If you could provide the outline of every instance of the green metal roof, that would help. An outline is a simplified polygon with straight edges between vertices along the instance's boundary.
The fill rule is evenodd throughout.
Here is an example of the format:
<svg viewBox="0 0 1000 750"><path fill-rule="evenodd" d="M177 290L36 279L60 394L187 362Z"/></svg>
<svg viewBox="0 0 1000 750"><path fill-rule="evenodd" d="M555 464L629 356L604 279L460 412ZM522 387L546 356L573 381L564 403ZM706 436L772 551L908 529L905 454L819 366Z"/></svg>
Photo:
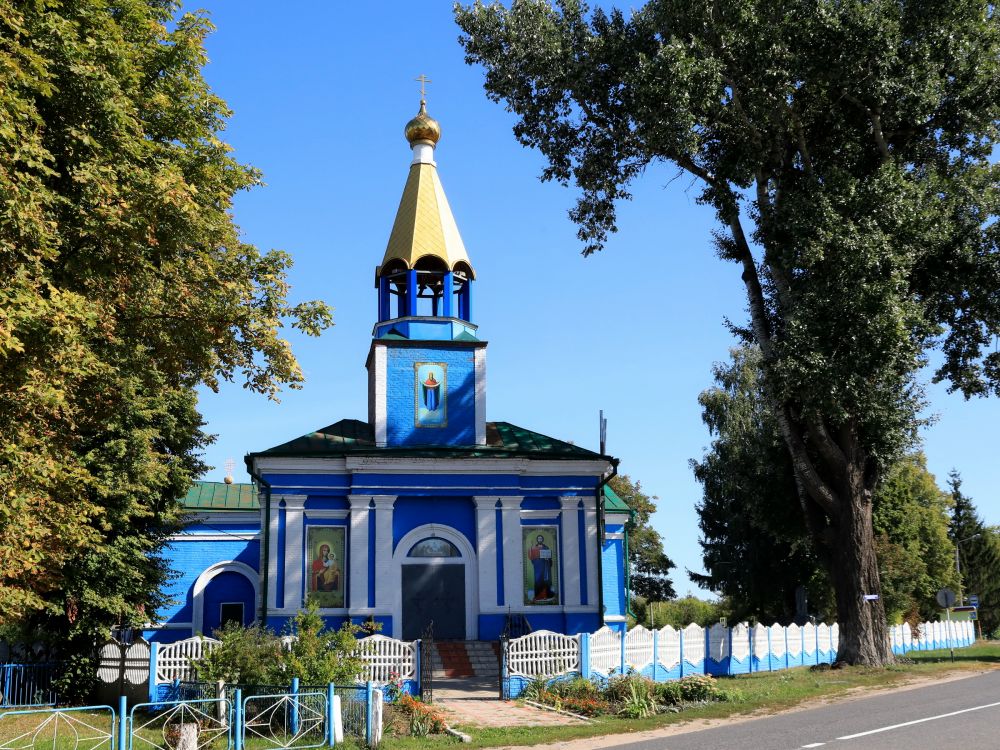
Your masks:
<svg viewBox="0 0 1000 750"><path fill-rule="evenodd" d="M605 485L603 489L605 501L605 507L606 511L616 512L626 512L631 514L632 510L621 497L617 495L609 485Z"/></svg>
<svg viewBox="0 0 1000 750"><path fill-rule="evenodd" d="M181 503L186 509L198 511L259 511L259 505L256 488L253 484L228 484L220 482L196 481L192 486Z"/></svg>
<svg viewBox="0 0 1000 750"><path fill-rule="evenodd" d="M373 430L368 423L357 420L343 420L264 451L247 454L245 461L250 468L255 457L277 456L314 457L318 456L367 455L405 456L442 458L459 458L466 457L562 459L607 460L611 458L557 439L504 422L486 422L486 445L444 446L379 447L375 444Z"/></svg>

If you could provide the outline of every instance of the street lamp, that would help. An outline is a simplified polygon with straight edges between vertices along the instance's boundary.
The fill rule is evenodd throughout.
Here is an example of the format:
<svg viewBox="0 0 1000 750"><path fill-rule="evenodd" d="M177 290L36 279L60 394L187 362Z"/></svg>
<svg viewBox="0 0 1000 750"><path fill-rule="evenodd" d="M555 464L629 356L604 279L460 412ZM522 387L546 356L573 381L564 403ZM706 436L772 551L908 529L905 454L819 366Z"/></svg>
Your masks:
<svg viewBox="0 0 1000 750"><path fill-rule="evenodd" d="M978 533L961 540L956 540L956 547L955 556L956 570L958 578L958 584L959 606L964 606L964 601L960 565L960 545L973 539L980 537L982 533Z"/></svg>

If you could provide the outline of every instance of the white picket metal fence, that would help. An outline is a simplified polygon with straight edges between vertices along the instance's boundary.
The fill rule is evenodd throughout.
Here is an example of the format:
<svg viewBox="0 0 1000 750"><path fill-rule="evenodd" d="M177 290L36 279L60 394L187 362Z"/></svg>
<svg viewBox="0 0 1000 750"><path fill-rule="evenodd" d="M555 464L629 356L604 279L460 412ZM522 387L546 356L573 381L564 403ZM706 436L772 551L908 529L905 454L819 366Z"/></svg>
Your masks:
<svg viewBox="0 0 1000 750"><path fill-rule="evenodd" d="M580 638L543 630L509 642L507 663L509 673L530 678L560 676L580 671Z"/></svg>

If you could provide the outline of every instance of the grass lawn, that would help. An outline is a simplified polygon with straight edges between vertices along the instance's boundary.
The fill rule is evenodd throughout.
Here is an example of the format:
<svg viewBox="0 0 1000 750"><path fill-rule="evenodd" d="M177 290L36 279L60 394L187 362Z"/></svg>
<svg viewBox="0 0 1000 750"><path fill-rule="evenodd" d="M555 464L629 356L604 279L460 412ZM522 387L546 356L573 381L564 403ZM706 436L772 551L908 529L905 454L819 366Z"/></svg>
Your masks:
<svg viewBox="0 0 1000 750"><path fill-rule="evenodd" d="M955 663L951 662L948 650L942 650L908 654L912 661L884 669L853 667L835 670L813 671L806 667L719 679L719 684L731 693L732 701L695 706L676 713L666 713L643 719L600 717L588 725L492 729L463 726L456 727L472 737L470 748L541 744L609 734L636 732L703 719L715 719L754 713L770 713L793 707L809 700L839 696L853 690L890 687L919 679L956 671L1000 668L1000 642L979 642L971 647L955 651ZM448 735L432 735L425 738L397 737L386 736L382 746L387 750L426 750L437 745L462 744Z"/></svg>

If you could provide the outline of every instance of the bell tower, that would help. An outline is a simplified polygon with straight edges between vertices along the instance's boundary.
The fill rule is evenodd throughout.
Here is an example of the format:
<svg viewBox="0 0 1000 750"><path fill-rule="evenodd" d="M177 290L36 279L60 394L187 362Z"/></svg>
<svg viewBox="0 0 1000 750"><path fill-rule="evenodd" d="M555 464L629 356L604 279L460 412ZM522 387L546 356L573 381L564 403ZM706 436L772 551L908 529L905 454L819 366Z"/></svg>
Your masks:
<svg viewBox="0 0 1000 750"><path fill-rule="evenodd" d="M413 153L408 175L382 262L374 271L378 298L378 315L367 363L369 375L369 420L379 446L472 446L485 444L485 342L479 339L472 318L472 284L475 274L442 186L433 155L442 133L439 123L428 115L425 98L421 98L418 114L406 124L404 133Z"/></svg>

